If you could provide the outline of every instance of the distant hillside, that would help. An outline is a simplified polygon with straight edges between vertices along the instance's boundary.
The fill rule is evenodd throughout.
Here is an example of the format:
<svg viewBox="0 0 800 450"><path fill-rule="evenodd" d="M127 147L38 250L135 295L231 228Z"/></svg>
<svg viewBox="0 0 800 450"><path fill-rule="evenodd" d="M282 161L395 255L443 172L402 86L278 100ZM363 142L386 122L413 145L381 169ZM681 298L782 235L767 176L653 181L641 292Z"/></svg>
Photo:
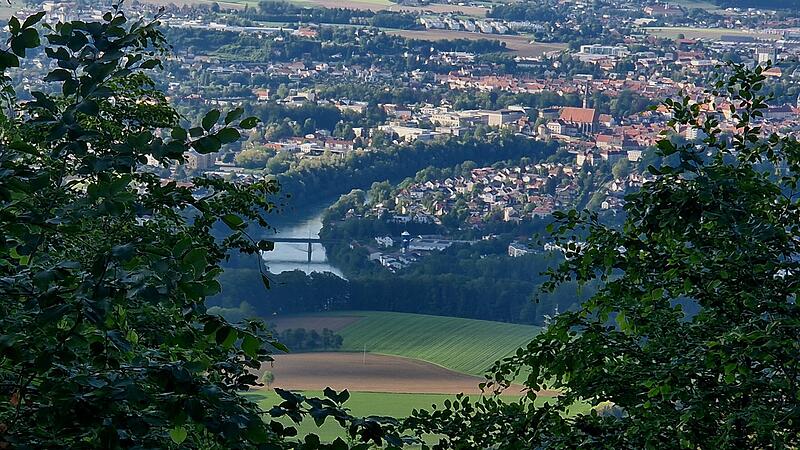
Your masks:
<svg viewBox="0 0 800 450"><path fill-rule="evenodd" d="M366 348L367 352L401 356L426 361L462 373L480 376L497 360L510 354L528 342L540 331L539 327L469 319L388 312L351 311L291 316L272 320L279 328L303 326L309 330L315 327L331 329L343 337L342 351L362 351Z"/></svg>

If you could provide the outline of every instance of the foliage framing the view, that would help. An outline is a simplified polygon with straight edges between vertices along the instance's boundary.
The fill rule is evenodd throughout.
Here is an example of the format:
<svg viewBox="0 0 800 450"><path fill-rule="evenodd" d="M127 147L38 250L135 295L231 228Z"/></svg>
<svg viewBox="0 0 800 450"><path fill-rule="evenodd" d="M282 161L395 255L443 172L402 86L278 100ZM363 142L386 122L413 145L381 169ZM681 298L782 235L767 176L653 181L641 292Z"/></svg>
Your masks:
<svg viewBox="0 0 800 450"><path fill-rule="evenodd" d="M529 400L542 388L562 390L562 395L553 403L537 409L527 400L508 405L493 399L473 403L464 397L440 410L418 412L406 424L409 428L446 435L435 448L521 448L696 449L796 448L800 443L800 311L796 303L800 265L798 261L800 146L795 138L775 135L763 137L757 122L766 106L761 66L752 71L732 65L730 77L716 83L708 95L709 109L688 99L664 101L674 116L671 123L698 127L705 137L701 145L676 146L665 137L657 144L660 153L675 164L649 169L658 178L626 198L626 221L621 229L604 226L593 213L573 211L556 215L553 236L567 251L567 260L549 275L548 290L570 280L602 282L602 288L578 310L560 314L543 333L515 355L495 364L486 388L503 390L520 373L529 373L525 382ZM715 112L714 98L729 100L737 129L725 138ZM585 401L601 406L590 413L566 417L569 406ZM690 305L700 313L688 315L684 308Z"/></svg>
<svg viewBox="0 0 800 450"><path fill-rule="evenodd" d="M159 67L166 45L155 21L128 21L118 4L98 22L75 21L38 25L45 13L9 21L8 48L0 50L2 113L0 120L0 396L0 445L15 448L348 448L343 440L321 445L312 435L302 443L288 443L295 430L265 418L265 412L238 393L258 384L255 370L271 360L271 350L286 348L270 338L262 321L234 324L206 312L205 298L219 292L220 263L232 252L252 253L271 249L271 243L249 238L248 222L266 228L265 214L274 209L278 185L268 180L241 185L214 178L195 178L190 186L162 182L156 175L136 170L150 158L164 165L183 162L188 151L206 155L240 138L240 130L254 128L256 118L242 118L242 109L207 112L199 126L186 129L162 93L155 89L145 71ZM351 437L381 443L381 419L355 419L340 407L349 394L325 390L326 399L311 399L281 390L284 401L268 413L299 421L308 413L319 423L329 416L347 428ZM32 54L53 66L44 80L50 90L15 93L9 72Z"/></svg>

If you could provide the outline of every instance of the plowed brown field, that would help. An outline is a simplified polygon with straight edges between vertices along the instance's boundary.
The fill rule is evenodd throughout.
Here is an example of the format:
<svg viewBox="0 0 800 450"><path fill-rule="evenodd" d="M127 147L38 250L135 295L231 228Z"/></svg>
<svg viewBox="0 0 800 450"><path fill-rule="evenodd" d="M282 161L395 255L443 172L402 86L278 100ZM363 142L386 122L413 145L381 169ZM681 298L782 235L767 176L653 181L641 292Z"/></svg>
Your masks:
<svg viewBox="0 0 800 450"><path fill-rule="evenodd" d="M276 355L273 367L265 366L263 370L271 370L275 376L273 387L296 390L320 390L328 386L337 389L348 389L352 391L402 393L431 393L454 394L458 393L481 394L478 385L484 379L454 372L426 362L406 358L366 353L366 358L360 353L330 352L332 353L305 353ZM519 387L512 386L508 391L509 394L519 394ZM546 396L554 393L541 393Z"/></svg>

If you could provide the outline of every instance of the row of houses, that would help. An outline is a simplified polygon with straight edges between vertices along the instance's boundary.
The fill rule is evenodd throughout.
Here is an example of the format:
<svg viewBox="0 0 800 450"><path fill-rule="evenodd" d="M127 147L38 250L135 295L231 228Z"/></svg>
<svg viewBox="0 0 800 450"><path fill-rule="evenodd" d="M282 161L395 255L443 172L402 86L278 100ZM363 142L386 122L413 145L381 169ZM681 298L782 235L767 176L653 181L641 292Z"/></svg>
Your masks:
<svg viewBox="0 0 800 450"><path fill-rule="evenodd" d="M560 207L571 204L579 193L575 175L576 167L544 163L502 169L486 168L473 169L468 175L415 183L397 192L392 203L393 212L410 217L428 216L434 224L444 216L453 212L466 215L468 224L478 227L491 220L517 221L536 216L547 216ZM371 214L380 216L386 214L387 204L381 203L372 206Z"/></svg>

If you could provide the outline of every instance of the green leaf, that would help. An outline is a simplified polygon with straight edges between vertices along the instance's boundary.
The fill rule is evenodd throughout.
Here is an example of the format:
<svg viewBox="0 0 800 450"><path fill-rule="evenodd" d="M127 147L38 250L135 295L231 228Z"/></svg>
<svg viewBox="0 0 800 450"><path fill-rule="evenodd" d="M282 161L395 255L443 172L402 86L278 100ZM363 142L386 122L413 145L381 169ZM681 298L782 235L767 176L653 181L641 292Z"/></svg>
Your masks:
<svg viewBox="0 0 800 450"><path fill-rule="evenodd" d="M173 256L178 257L182 256L187 250L191 247L192 243L191 239L189 237L185 237L177 242L172 248L172 252Z"/></svg>
<svg viewBox="0 0 800 450"><path fill-rule="evenodd" d="M255 423L251 423L248 427L246 431L246 435L249 441L258 444L262 444L268 442L268 435L266 430L265 425L262 421L258 421Z"/></svg>
<svg viewBox="0 0 800 450"><path fill-rule="evenodd" d="M175 444L179 444L183 443L186 439L188 435L186 428L182 426L178 426L169 431L170 438Z"/></svg>
<svg viewBox="0 0 800 450"><path fill-rule="evenodd" d="M258 351L261 347L261 343L259 339L254 336L250 334L246 334L243 339L241 346L242 351L248 356L252 358L256 358Z"/></svg>
<svg viewBox="0 0 800 450"><path fill-rule="evenodd" d="M313 434L310 434L305 437L305 444L308 448L312 449L319 448L320 446L320 441L319 437Z"/></svg>
<svg viewBox="0 0 800 450"><path fill-rule="evenodd" d="M79 86L79 82L73 78L64 81L62 87L62 91L65 96L69 96L75 94Z"/></svg>
<svg viewBox="0 0 800 450"><path fill-rule="evenodd" d="M229 332L226 337L221 343L221 345L225 348L231 348L236 341L238 337L238 333L235 329L231 328L229 328Z"/></svg>
<svg viewBox="0 0 800 450"><path fill-rule="evenodd" d="M65 69L61 68L57 68L52 71L45 76L44 79L45 82L58 82L67 80L72 78L72 73Z"/></svg>
<svg viewBox="0 0 800 450"><path fill-rule="evenodd" d="M660 151L662 155L667 156L671 155L677 151L677 149L674 144L667 139L663 139L658 141L656 146Z"/></svg>
<svg viewBox="0 0 800 450"><path fill-rule="evenodd" d="M25 48L30 49L38 47L40 44L39 34L37 30L32 28L28 28L23 30L19 36Z"/></svg>
<svg viewBox="0 0 800 450"><path fill-rule="evenodd" d="M242 107L238 107L228 112L224 120L225 124L225 125L229 125L233 122L241 117L244 111Z"/></svg>
<svg viewBox="0 0 800 450"><path fill-rule="evenodd" d="M16 55L20 57L25 57L26 48L23 40L19 37L13 37L10 41L10 45L12 52Z"/></svg>
<svg viewBox="0 0 800 450"><path fill-rule="evenodd" d="M4 50L0 50L0 71L4 71L8 68L19 67L19 59L16 55L11 52Z"/></svg>
<svg viewBox="0 0 800 450"><path fill-rule="evenodd" d="M222 143L218 137L212 135L203 137L195 141L191 144L194 149L199 153L203 154L212 153L217 151L221 149Z"/></svg>
<svg viewBox="0 0 800 450"><path fill-rule="evenodd" d="M259 250L262 251L270 251L274 250L274 242L267 240L259 240L256 245Z"/></svg>
<svg viewBox="0 0 800 450"><path fill-rule="evenodd" d="M14 16L13 16L9 19L8 26L9 30L12 35L18 34L21 29L21 25L20 22L18 18Z"/></svg>
<svg viewBox="0 0 800 450"><path fill-rule="evenodd" d="M36 99L35 103L36 107L40 107L52 112L56 112L58 109L56 102L44 93L38 91L34 91L30 94Z"/></svg>
<svg viewBox="0 0 800 450"><path fill-rule="evenodd" d="M623 312L619 312L616 316L615 320L621 331L626 332L626 333L630 330L630 325L626 318L626 316Z"/></svg>
<svg viewBox="0 0 800 450"><path fill-rule="evenodd" d="M241 137L239 131L233 128L222 128L216 135L220 140L222 144L226 144L238 141Z"/></svg>
<svg viewBox="0 0 800 450"><path fill-rule="evenodd" d="M100 112L99 105L94 100L86 99L79 104L76 109L80 112L92 116L96 115Z"/></svg>
<svg viewBox="0 0 800 450"><path fill-rule="evenodd" d="M219 119L220 118L220 114L219 110L213 109L206 114L202 120L202 126L206 131L210 131Z"/></svg>
<svg viewBox="0 0 800 450"><path fill-rule="evenodd" d="M188 135L187 131L183 128L179 127L176 127L171 130L171 135L172 139L179 141L184 141L187 139Z"/></svg>
<svg viewBox="0 0 800 450"><path fill-rule="evenodd" d="M183 262L191 266L194 270L195 277L202 274L207 264L206 257L206 251L200 248L196 248L189 251L183 258Z"/></svg>
<svg viewBox="0 0 800 450"><path fill-rule="evenodd" d="M227 226L234 230L240 230L246 228L246 224L238 215L232 214L225 214L221 219Z"/></svg>
<svg viewBox="0 0 800 450"><path fill-rule="evenodd" d="M289 349L283 344L277 341L270 341L269 344L273 347L285 353L289 353Z"/></svg>
<svg viewBox="0 0 800 450"><path fill-rule="evenodd" d="M22 29L28 28L36 24L41 21L45 14L45 11L41 11L39 12L34 14L26 18L26 19L22 25Z"/></svg>
<svg viewBox="0 0 800 450"><path fill-rule="evenodd" d="M215 335L215 341L220 345L229 340L230 337L233 336L233 341L235 341L237 333L230 325L223 325L218 329L216 330Z"/></svg>
<svg viewBox="0 0 800 450"><path fill-rule="evenodd" d="M140 65L141 70L142 69L152 69L159 66L161 63L161 61L157 59L150 59L145 61Z"/></svg>

